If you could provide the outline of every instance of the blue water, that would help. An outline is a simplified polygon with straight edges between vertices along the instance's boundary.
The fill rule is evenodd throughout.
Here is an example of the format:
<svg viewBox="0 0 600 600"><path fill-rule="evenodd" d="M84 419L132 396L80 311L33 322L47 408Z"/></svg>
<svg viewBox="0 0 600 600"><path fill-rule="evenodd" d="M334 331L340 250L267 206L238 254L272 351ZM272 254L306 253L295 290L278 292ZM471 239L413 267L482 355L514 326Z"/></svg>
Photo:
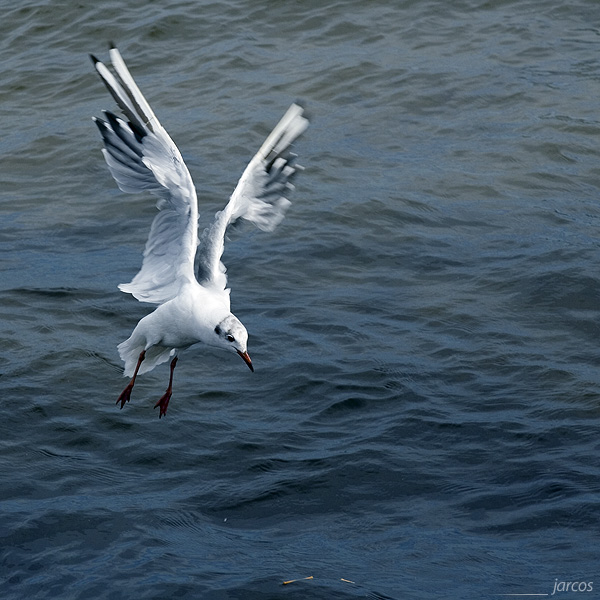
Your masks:
<svg viewBox="0 0 600 600"><path fill-rule="evenodd" d="M0 22L1 107L0 186L0 383L3 417L0 423L0 595L1 599L172 599L500 598L503 593L592 598L598 595L600 479L599 454L600 170L600 13L596 2L481 1L261 2L230 0L150 3L26 2L5 7ZM117 44L164 126L180 148L198 187L202 226L222 207L248 160L292 100L305 104L312 125L295 147L303 166L286 220L272 234L241 227L232 232L225 254L234 311L248 327L254 374L235 356L197 347L181 354L167 418L151 409L169 381L167 364L139 378L130 403L121 411L114 403L126 382L116 348L149 309L116 289L136 273L155 208L153 198L120 194L104 163L92 116L114 106L87 58L89 51L106 60L109 40ZM559 582L591 582L591 592L566 592Z"/></svg>

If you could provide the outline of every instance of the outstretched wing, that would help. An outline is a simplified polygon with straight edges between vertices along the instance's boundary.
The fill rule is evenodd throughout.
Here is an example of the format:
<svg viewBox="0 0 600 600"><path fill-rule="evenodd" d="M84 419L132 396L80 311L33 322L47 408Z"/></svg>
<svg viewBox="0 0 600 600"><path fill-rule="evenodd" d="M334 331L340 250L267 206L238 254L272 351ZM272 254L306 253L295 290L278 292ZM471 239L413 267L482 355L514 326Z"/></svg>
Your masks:
<svg viewBox="0 0 600 600"><path fill-rule="evenodd" d="M201 246L198 257L198 279L204 286L225 289L227 283L226 270L221 261L227 227L240 218L250 221L262 230L271 231L281 222L290 203L285 195L293 189L291 181L296 172L303 168L295 163L296 156L289 152L289 147L308 126L308 120L302 116L303 108L293 103L245 169L226 207L215 215L215 219L211 226L205 230L200 241Z"/></svg>
<svg viewBox="0 0 600 600"><path fill-rule="evenodd" d="M111 173L121 190L130 193L149 191L159 197L157 205L160 212L154 219L144 253L142 268L130 283L118 286L122 291L133 294L140 301L162 304L176 295L182 282L194 278L194 263L198 239L198 213L196 192L190 175L177 147L157 119L148 103L137 86L117 49L111 47L110 56L115 75L101 62L92 56L96 70L128 121L126 121L105 110L103 118L93 118L103 137L105 147L102 151Z"/></svg>

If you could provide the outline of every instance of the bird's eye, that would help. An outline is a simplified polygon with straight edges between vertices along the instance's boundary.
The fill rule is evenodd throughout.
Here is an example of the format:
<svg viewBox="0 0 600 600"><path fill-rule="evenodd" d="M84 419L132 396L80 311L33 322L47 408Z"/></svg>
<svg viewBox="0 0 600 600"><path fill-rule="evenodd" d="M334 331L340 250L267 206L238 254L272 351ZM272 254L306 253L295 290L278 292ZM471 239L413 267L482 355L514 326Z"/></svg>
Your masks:
<svg viewBox="0 0 600 600"><path fill-rule="evenodd" d="M234 342L235 340L234 336L230 334L229 333L226 337L226 339L230 342Z"/></svg>

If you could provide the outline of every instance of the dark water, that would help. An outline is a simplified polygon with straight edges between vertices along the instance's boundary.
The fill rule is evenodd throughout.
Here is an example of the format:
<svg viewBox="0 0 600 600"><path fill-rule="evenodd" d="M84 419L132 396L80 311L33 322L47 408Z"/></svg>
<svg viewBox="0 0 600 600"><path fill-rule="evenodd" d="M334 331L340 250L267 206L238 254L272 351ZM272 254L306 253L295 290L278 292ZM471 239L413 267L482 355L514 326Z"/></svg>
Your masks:
<svg viewBox="0 0 600 600"><path fill-rule="evenodd" d="M598 567L600 383L598 345L600 300L600 8L596 1L493 1L229 2L96 2L5 2L0 21L0 107L1 394L0 449L0 597L79 599L498 598L500 594L551 594L557 582L592 582L592 592L557 591L555 597L597 598L600 582ZM140 379L130 404L120 412L114 403L125 383L116 348L148 309L115 288L135 275L154 210L152 198L121 195L104 165L92 116L113 105L86 58L89 51L105 58L108 40L117 43L157 113L181 149L199 188L201 212L208 219L222 206L247 161L291 101L303 101L313 124L296 146L305 168L285 222L270 235L243 228L233 233L226 252L233 308L249 329L254 375L236 357L195 348L181 355L169 415L160 421L152 408L169 377L166 365Z"/></svg>

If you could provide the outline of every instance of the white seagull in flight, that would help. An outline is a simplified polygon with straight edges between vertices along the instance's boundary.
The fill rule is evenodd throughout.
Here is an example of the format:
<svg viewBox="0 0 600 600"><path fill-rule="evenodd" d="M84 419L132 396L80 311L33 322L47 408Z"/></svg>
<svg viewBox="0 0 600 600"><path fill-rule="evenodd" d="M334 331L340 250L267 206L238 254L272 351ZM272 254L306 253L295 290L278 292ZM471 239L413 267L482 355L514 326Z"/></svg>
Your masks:
<svg viewBox="0 0 600 600"><path fill-rule="evenodd" d="M172 393L173 373L179 351L199 342L236 352L254 370L247 349L248 334L243 324L230 312L230 291L227 287L226 269L221 261L227 227L240 218L252 222L262 230L271 231L281 221L290 202L285 196L294 188L290 180L301 167L295 164L295 157L288 148L309 124L301 107L293 103L245 169L224 209L216 214L214 220L199 239L197 198L193 181L178 149L155 115L134 81L118 50L112 46L110 56L115 75L99 60L91 56L97 72L127 119L124 120L105 110L102 118L94 118L104 141L103 153L111 173L121 191L130 193L149 192L158 196L158 212L151 226L141 269L129 284L120 284L120 289L141 301L157 305L155 310L140 320L130 337L117 347L125 364L124 375L132 378L117 400L122 408L129 400L137 375L151 370L171 357L169 382L166 392L154 406L160 408L159 417L165 416Z"/></svg>

